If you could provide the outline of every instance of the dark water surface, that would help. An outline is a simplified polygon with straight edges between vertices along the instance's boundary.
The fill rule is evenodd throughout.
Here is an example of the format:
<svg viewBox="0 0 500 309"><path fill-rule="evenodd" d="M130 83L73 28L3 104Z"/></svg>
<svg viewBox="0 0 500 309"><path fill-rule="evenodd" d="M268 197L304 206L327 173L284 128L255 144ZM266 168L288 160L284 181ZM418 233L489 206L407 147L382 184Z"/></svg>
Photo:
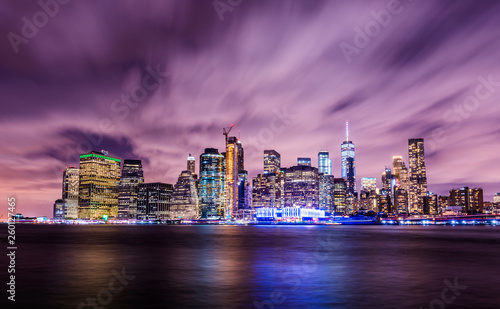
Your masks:
<svg viewBox="0 0 500 309"><path fill-rule="evenodd" d="M421 308L500 308L500 227L478 226L250 226L76 226L23 225L17 224L16 229L17 236L16 308L130 308ZM1 276L4 288L7 281L6 267L7 259L3 254ZM3 291L0 308L13 307L6 300L8 294ZM96 306L83 305L90 299L96 299ZM115 278L124 270L126 275L120 281Z"/></svg>

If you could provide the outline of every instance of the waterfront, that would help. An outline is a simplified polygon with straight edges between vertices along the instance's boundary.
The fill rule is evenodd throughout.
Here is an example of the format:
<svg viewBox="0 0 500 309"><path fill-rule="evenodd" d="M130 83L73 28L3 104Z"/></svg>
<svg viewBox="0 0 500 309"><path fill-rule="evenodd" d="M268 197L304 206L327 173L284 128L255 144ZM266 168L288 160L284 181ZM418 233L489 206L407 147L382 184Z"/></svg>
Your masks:
<svg viewBox="0 0 500 309"><path fill-rule="evenodd" d="M453 283L456 277L460 286L468 286L458 292L454 299L446 308L491 308L500 303L500 297L496 292L499 281L495 275L500 273L498 246L500 242L500 228L491 226L207 226L170 226L160 225L138 226L95 225L89 226L45 225L17 225L18 248L17 265L16 308L76 308L90 297L106 301L104 308L256 308L260 305L267 309L273 300L276 308L417 308L438 302L447 280ZM110 281L115 278L117 273L126 272L124 284L114 283L115 292L109 293Z"/></svg>

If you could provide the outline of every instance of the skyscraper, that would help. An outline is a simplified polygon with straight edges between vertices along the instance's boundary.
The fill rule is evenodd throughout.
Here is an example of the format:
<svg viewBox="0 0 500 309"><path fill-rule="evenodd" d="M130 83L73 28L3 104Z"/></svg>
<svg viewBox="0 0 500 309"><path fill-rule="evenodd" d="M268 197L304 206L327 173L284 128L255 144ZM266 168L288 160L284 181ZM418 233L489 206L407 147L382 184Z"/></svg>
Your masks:
<svg viewBox="0 0 500 309"><path fill-rule="evenodd" d="M171 198L173 191L173 186L170 184L155 182L157 183L143 183L139 184L137 203L137 220L164 220L170 217L169 213L170 209Z"/></svg>
<svg viewBox="0 0 500 309"><path fill-rule="evenodd" d="M56 220L63 220L65 219L65 215L66 209L65 211L66 206L63 199L57 199L54 204L53 209L53 219Z"/></svg>
<svg viewBox="0 0 500 309"><path fill-rule="evenodd" d="M281 159L280 155L277 151L273 150L264 150L264 173L275 173L279 171L281 167Z"/></svg>
<svg viewBox="0 0 500 309"><path fill-rule="evenodd" d="M233 136L228 138L226 143L225 166L225 209L224 216L229 219L237 213L238 205L238 173L239 169L238 164L240 157L238 151L241 147L241 143L238 143L237 138Z"/></svg>
<svg viewBox="0 0 500 309"><path fill-rule="evenodd" d="M194 219L198 218L201 214L199 206L199 202L195 179L193 177L192 171L186 170L182 171L174 187L172 197L170 211L170 218L175 219Z"/></svg>
<svg viewBox="0 0 500 309"><path fill-rule="evenodd" d="M93 151L87 154L80 155L79 193L78 218L85 219L99 219L104 217L102 216L116 217L118 210L118 193L120 178L120 171L121 159L105 155L100 152Z"/></svg>
<svg viewBox="0 0 500 309"><path fill-rule="evenodd" d="M478 188L472 189L468 187L462 187L464 188L450 190L449 206L461 206L463 213L473 214L478 213L482 213L484 204L483 196L483 192L482 188Z"/></svg>
<svg viewBox="0 0 500 309"><path fill-rule="evenodd" d="M376 178L374 177L363 177L361 180L361 190L368 191L375 191L377 187L376 186Z"/></svg>
<svg viewBox="0 0 500 309"><path fill-rule="evenodd" d="M187 169L192 175L194 179L197 179L197 177L195 169L195 159L190 153L187 159Z"/></svg>
<svg viewBox="0 0 500 309"><path fill-rule="evenodd" d="M346 188L347 190L346 182L344 178L335 178L334 181L334 203L335 213L345 214L347 210L346 209Z"/></svg>
<svg viewBox="0 0 500 309"><path fill-rule="evenodd" d="M75 167L67 167L63 173L63 180L62 197L65 207L65 213L64 215L66 219L78 219L78 206L79 184L79 169Z"/></svg>
<svg viewBox="0 0 500 309"><path fill-rule="evenodd" d="M330 212L334 212L334 176L330 174L325 174L319 173L319 205L320 209Z"/></svg>
<svg viewBox="0 0 500 309"><path fill-rule="evenodd" d="M341 146L341 165L342 177L346 182L346 194L351 195L356 195L356 186L355 155L355 149L354 144L349 138L348 121L346 124L346 141L343 142Z"/></svg>
<svg viewBox="0 0 500 309"><path fill-rule="evenodd" d="M141 160L133 160L125 159L123 164L121 178L120 176L118 203L118 219L137 219L137 199L139 184L144 183L142 164Z"/></svg>
<svg viewBox="0 0 500 309"><path fill-rule="evenodd" d="M214 219L222 217L224 212L225 202L224 179L225 175L223 170L224 156L217 151L219 150L212 148L206 148L204 153L200 155L200 167L199 171L200 173L198 189L198 195L200 203L202 218Z"/></svg>
<svg viewBox="0 0 500 309"><path fill-rule="evenodd" d="M409 192L409 207L411 212L416 212L423 213L424 199L427 194L427 182L425 162L424 151L424 138L416 138L414 139L409 139L409 185L410 183Z"/></svg>
<svg viewBox="0 0 500 309"><path fill-rule="evenodd" d="M332 161L329 157L329 152L324 150L318 152L318 172L321 174L328 175L332 175Z"/></svg>
<svg viewBox="0 0 500 309"><path fill-rule="evenodd" d="M279 208L283 208L283 179L284 177L282 172L278 171L278 172L257 174L257 176L253 178L252 201L252 207L255 208L264 207Z"/></svg>
<svg viewBox="0 0 500 309"><path fill-rule="evenodd" d="M318 169L314 167L301 165L297 165L289 168L284 168L284 207L291 207L314 208L319 208L319 188Z"/></svg>
<svg viewBox="0 0 500 309"><path fill-rule="evenodd" d="M400 182L400 174L402 173L404 164L401 156L397 155L399 156L393 156L393 174L397 182L396 185L399 186Z"/></svg>

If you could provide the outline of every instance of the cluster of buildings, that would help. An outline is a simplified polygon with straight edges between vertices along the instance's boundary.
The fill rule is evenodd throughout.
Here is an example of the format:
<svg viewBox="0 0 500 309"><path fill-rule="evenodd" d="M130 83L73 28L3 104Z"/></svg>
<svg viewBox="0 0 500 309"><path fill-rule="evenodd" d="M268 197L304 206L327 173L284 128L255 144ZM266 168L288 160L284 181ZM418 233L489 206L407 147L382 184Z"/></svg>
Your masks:
<svg viewBox="0 0 500 309"><path fill-rule="evenodd" d="M181 172L175 184L157 182L145 183L141 160L123 159L108 155L106 151L98 152L94 151L80 155L80 167L67 167L63 173L62 197L54 203L54 219L105 219L109 218L125 220L232 219L252 219L258 217L318 218L332 215L346 215L358 212L369 212L404 215L421 214L435 215L451 213L458 214L473 214L496 209L500 204L500 194L496 194L493 203L483 202L483 189L466 187L451 190L449 196L439 196L428 191L423 138L408 139L408 167L401 156L393 156L392 168L386 167L381 176L381 187L377 187L377 179L373 177L362 177L359 193L356 186L355 147L346 127L346 139L341 145L341 177L334 177L329 151L318 151L318 167L313 167L311 158L298 157L296 166L281 167L281 154L274 150L264 150L263 163L264 171L251 179L244 167L244 150L241 141L224 130L226 148L225 152L219 153L218 149L208 147L199 157L199 176L196 172L196 158L188 155L186 169Z"/></svg>

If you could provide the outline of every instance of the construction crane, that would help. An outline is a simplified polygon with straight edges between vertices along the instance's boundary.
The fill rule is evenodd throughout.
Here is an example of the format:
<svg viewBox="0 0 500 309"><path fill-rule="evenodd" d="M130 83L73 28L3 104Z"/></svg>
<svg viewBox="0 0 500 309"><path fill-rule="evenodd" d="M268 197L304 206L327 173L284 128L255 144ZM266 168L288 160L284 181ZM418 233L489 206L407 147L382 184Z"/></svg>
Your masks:
<svg viewBox="0 0 500 309"><path fill-rule="evenodd" d="M234 124L231 124L231 125L227 130L226 132L226 128L223 128L223 134L225 137L226 145L228 141L228 136L230 132L234 126Z"/></svg>

